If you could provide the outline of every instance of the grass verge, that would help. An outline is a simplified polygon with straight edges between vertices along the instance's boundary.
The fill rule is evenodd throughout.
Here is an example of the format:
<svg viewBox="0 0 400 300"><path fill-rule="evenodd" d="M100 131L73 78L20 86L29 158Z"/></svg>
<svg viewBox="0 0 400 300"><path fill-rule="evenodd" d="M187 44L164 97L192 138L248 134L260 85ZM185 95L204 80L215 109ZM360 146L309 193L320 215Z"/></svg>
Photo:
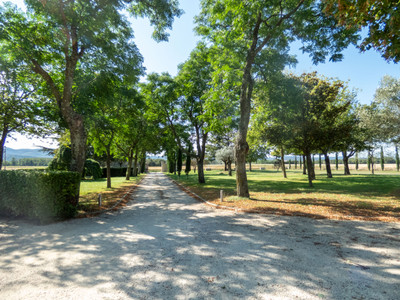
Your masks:
<svg viewBox="0 0 400 300"><path fill-rule="evenodd" d="M80 198L78 208L78 214L81 216L86 216L90 214L95 214L111 208L118 203L125 194L132 192L144 175L145 174L141 174L137 177L133 177L127 182L124 177L112 177L112 188L108 189L106 187L106 179L90 180L85 180L81 182ZM99 208L98 201L98 196L101 192L102 198L102 206ZM128 197L125 198L115 209L120 206L124 206L128 201Z"/></svg>
<svg viewBox="0 0 400 300"><path fill-rule="evenodd" d="M169 176L211 203L237 208L245 212L260 213L268 213L281 215L304 216L314 218L324 218L340 220L360 220L394 222L400 222L400 175L395 173L380 173L376 175L371 175L366 172L359 172L355 175L345 176L337 173L330 179L322 172L317 171L317 178L314 182L314 188L308 187L307 177L298 170L288 170L288 179L284 179L279 171L248 171L248 179L250 194L250 199L236 197L236 190L235 173L231 178L226 172L218 171L206 171L206 184L200 185L197 181L197 174L179 177L169 174ZM219 202L220 189L224 191L224 203Z"/></svg>

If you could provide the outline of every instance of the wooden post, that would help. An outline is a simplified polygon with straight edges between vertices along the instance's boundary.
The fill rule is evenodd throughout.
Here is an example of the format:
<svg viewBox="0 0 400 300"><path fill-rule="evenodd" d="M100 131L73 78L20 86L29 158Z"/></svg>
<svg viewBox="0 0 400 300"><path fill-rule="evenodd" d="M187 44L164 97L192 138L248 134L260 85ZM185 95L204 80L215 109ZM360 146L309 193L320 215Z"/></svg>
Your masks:
<svg viewBox="0 0 400 300"><path fill-rule="evenodd" d="M223 190L220 190L220 202L223 202Z"/></svg>

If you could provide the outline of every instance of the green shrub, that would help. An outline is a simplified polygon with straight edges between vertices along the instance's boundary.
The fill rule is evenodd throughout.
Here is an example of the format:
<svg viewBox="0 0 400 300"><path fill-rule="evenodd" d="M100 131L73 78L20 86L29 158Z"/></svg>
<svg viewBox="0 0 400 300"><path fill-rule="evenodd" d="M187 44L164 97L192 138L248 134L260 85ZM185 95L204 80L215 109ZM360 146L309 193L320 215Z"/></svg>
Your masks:
<svg viewBox="0 0 400 300"><path fill-rule="evenodd" d="M47 223L53 221L61 220L73 217L76 213L77 197L79 190L80 176L77 172L55 171L45 171L47 172L20 170L15 170L11 171L0 171L0 212L11 214L17 216L23 216L32 219L38 220L42 223Z"/></svg>
<svg viewBox="0 0 400 300"><path fill-rule="evenodd" d="M101 178L102 176L102 170L99 163L95 160L91 159L87 159L85 162L85 176L92 176L94 180Z"/></svg>
<svg viewBox="0 0 400 300"><path fill-rule="evenodd" d="M112 177L122 177L126 175L127 168L110 168L111 176ZM107 178L107 168L102 168L102 178ZM132 170L133 172L133 169Z"/></svg>
<svg viewBox="0 0 400 300"><path fill-rule="evenodd" d="M61 146L57 151L54 157L50 163L49 164L48 168L51 170L62 170L67 171L70 165L71 165L72 157L72 152L71 150L68 146L62 145Z"/></svg>

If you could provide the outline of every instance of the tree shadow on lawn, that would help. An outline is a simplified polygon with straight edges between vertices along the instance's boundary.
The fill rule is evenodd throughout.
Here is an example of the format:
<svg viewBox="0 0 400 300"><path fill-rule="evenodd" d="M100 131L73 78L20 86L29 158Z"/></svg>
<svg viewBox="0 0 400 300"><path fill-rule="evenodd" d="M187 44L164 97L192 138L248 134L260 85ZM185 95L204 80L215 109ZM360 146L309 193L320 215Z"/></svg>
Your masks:
<svg viewBox="0 0 400 300"><path fill-rule="evenodd" d="M126 299L229 298L293 297L298 295L302 298L379 298L396 299L399 295L400 274L392 271L399 267L394 261L399 255L399 241L388 239L400 233L398 225L354 222L338 222L306 219L237 214L202 208L191 198L172 186L149 188L144 199L120 211L90 219L80 219L44 226L33 226L19 221L10 223L1 221L0 268L0 296L27 287L31 296L39 295L45 287L48 296L76 297L77 293L84 297L86 291L90 296ZM164 196L163 201L155 201L161 192Z"/></svg>
<svg viewBox="0 0 400 300"><path fill-rule="evenodd" d="M352 175L348 176L342 175L336 175L332 178L328 178L324 175L317 175L313 188L309 187L306 175L293 177L289 175L287 179L271 177L275 171L254 171L248 173L248 182L250 192L255 192L284 193L288 194L307 193L322 193L345 194L366 197L380 197L385 196L400 200L400 193L398 191L400 184L400 176L396 175ZM189 180L182 179L182 182L197 187L213 188L215 190L223 189L229 191L233 195L236 188L235 177L229 177L225 175L213 174L212 176L206 177L207 185L199 185L191 176Z"/></svg>

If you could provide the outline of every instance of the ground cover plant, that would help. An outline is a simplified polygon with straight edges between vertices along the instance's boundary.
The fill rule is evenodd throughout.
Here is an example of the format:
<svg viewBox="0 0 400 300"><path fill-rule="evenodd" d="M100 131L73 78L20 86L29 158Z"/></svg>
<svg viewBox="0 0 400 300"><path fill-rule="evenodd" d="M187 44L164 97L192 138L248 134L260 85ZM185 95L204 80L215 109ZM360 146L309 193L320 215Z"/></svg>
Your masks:
<svg viewBox="0 0 400 300"><path fill-rule="evenodd" d="M195 174L180 177L170 174L169 176L206 200L216 204L240 209L247 212L303 216L318 218L361 220L400 222L400 177L394 172L378 172L374 175L370 175L367 171L360 171L351 176L346 176L333 172L333 178L326 178L325 174L316 170L315 188L310 188L307 184L307 177L299 170L288 170L288 179L283 178L281 172L270 170L248 172L249 187L251 191L250 198L236 198L236 184L234 176L228 176L226 171L206 171L207 183L203 185L197 183ZM220 203L220 190L224 191L224 202Z"/></svg>
<svg viewBox="0 0 400 300"><path fill-rule="evenodd" d="M78 212L82 215L86 213L97 213L112 207L126 194L132 192L144 175L142 174L135 177L131 177L129 181L125 180L125 177L117 177L113 178L113 188L107 188L107 179L103 178L95 180L83 180L81 183L80 196L78 208ZM102 198L102 205L103 206L99 207L98 202L98 197L101 192ZM123 205L127 202L127 198L120 203Z"/></svg>

